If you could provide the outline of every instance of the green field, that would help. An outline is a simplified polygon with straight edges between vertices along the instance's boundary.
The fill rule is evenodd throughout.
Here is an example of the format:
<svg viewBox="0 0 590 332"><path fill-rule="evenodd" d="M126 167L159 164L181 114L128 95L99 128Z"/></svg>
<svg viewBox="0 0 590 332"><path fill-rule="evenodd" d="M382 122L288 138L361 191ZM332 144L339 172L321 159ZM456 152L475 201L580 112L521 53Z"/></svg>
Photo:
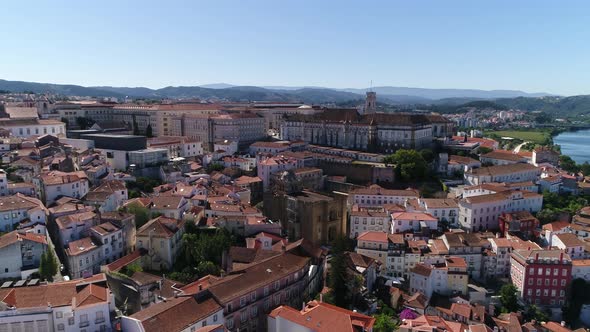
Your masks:
<svg viewBox="0 0 590 332"><path fill-rule="evenodd" d="M533 142L537 144L542 144L548 139L552 137L549 131L541 131L507 130L503 130L501 131L493 131L485 132L486 136L489 136L493 134L499 137L509 137L522 140L522 141L526 141Z"/></svg>

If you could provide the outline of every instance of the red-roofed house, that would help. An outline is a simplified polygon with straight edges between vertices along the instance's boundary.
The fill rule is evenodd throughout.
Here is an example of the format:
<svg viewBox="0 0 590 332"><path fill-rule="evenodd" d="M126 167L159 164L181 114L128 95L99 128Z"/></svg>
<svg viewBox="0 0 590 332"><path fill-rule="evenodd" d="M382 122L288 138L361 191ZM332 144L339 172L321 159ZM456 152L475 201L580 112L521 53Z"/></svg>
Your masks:
<svg viewBox="0 0 590 332"><path fill-rule="evenodd" d="M102 274L102 278L79 279L71 281L52 283L43 285L0 289L0 303L10 308L0 310L0 331L62 331L66 332L89 331L112 331L112 325L110 313L115 311L115 305L113 297Z"/></svg>
<svg viewBox="0 0 590 332"><path fill-rule="evenodd" d="M281 306L273 310L268 316L268 332L326 332L330 331L349 332L363 331L372 332L375 318L321 302L311 301L300 311L288 306Z"/></svg>
<svg viewBox="0 0 590 332"><path fill-rule="evenodd" d="M391 233L401 233L411 231L418 231L423 228L427 228L431 230L437 230L438 224L438 219L427 213L413 212L396 212L391 215L392 220L391 225Z"/></svg>
<svg viewBox="0 0 590 332"><path fill-rule="evenodd" d="M147 222L147 223L138 229L136 236L136 244L138 249L146 249L149 253L146 260L149 264L150 268L156 270L166 270L171 268L180 251L182 236L185 230L185 221L160 216Z"/></svg>
<svg viewBox="0 0 590 332"><path fill-rule="evenodd" d="M17 231L13 231L0 237L0 267L0 279L15 278L24 278L33 272L37 271L40 263L41 256L47 249L47 243L45 234L28 233Z"/></svg>

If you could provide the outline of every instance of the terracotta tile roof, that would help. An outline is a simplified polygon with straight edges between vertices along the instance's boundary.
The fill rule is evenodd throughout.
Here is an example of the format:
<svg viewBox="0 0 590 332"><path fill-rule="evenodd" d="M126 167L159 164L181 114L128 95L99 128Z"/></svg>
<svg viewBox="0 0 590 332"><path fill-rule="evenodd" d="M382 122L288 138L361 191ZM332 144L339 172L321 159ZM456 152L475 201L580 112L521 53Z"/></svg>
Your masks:
<svg viewBox="0 0 590 332"><path fill-rule="evenodd" d="M304 268L308 263L311 258L299 256L288 252L279 256L261 262L245 269L235 274L231 274L211 286L209 290L218 301L223 304L234 299L249 293L265 285L271 285L274 281L279 280Z"/></svg>
<svg viewBox="0 0 590 332"><path fill-rule="evenodd" d="M428 303L428 299L425 295L420 292L416 292L411 296L404 301L404 305L413 308L424 309L427 307Z"/></svg>
<svg viewBox="0 0 590 332"><path fill-rule="evenodd" d="M106 222L101 224L100 224L91 228L91 230L102 236L104 236L117 231L121 229L110 222Z"/></svg>
<svg viewBox="0 0 590 332"><path fill-rule="evenodd" d="M271 311L269 317L275 318L279 317L302 327L318 332L330 331L353 332L358 330L367 331L371 330L375 322L375 318L351 311L322 302L310 301L307 305L301 312L288 306L281 306Z"/></svg>
<svg viewBox="0 0 590 332"><path fill-rule="evenodd" d="M212 298L207 298L203 300L198 300L192 296L184 296L186 297L171 298L166 301L155 304L130 316L132 318L139 320L145 332L157 332L161 331L170 332L179 332L208 317L221 310L221 306Z"/></svg>
<svg viewBox="0 0 590 332"><path fill-rule="evenodd" d="M106 288L93 284L89 284L77 293L75 297L75 307L77 308L89 305L105 302L108 300L107 292L108 292Z"/></svg>
<svg viewBox="0 0 590 332"><path fill-rule="evenodd" d="M510 151L500 150L496 150L491 152L490 152L481 156L481 158L485 158L502 160L513 161L517 162L522 160L524 158L523 157Z"/></svg>
<svg viewBox="0 0 590 332"><path fill-rule="evenodd" d="M117 271L141 258L146 253L144 250L138 249L131 253L122 257L119 259L107 265L107 271Z"/></svg>
<svg viewBox="0 0 590 332"><path fill-rule="evenodd" d="M77 287L86 284L91 284L95 282L104 282L104 280L99 280L98 276L104 279L104 274L96 275L91 278L74 280L65 282L50 283L44 285L14 288L0 289L0 302L4 302L19 309L45 307L49 305L54 307L68 306L86 302L84 301L89 297L84 295L89 293L93 296L97 295L101 298L105 298L106 290L102 287L93 285L93 289L85 290L88 286L80 290L81 295L76 291ZM100 288L104 290L104 294Z"/></svg>
<svg viewBox="0 0 590 332"><path fill-rule="evenodd" d="M432 271L432 269L424 264L420 263L417 263L411 270L412 273L415 273L424 276L429 277Z"/></svg>
<svg viewBox="0 0 590 332"><path fill-rule="evenodd" d="M558 323L557 322L549 321L542 325L543 328L548 330L552 332L571 332L572 330L568 328L562 326Z"/></svg>
<svg viewBox="0 0 590 332"><path fill-rule="evenodd" d="M198 293L208 288L212 283L213 282L219 280L219 277L214 276L210 275L207 275L197 280L182 287L181 288L183 294L188 295L193 295Z"/></svg>
<svg viewBox="0 0 590 332"><path fill-rule="evenodd" d="M540 169L533 165L525 163L515 163L517 164L502 165L483 167L470 170L468 173L478 176L497 176L516 173L537 170L540 174Z"/></svg>
<svg viewBox="0 0 590 332"><path fill-rule="evenodd" d="M370 231L366 231L368 232L364 232L357 237L357 240L360 241L379 242L386 243L388 242L388 234L384 232Z"/></svg>
<svg viewBox="0 0 590 332"><path fill-rule="evenodd" d="M90 237L88 237L73 241L68 243L68 247L66 249L66 254L69 256L76 256L89 251L94 250L99 248L93 241Z"/></svg>
<svg viewBox="0 0 590 332"><path fill-rule="evenodd" d="M75 182L82 180L87 180L87 176L84 171L68 172L53 171L46 173L38 176L44 185L54 185L65 184Z"/></svg>
<svg viewBox="0 0 590 332"><path fill-rule="evenodd" d="M446 257L445 260L446 265L449 267L467 267L467 264L464 258L460 257Z"/></svg>
<svg viewBox="0 0 590 332"><path fill-rule="evenodd" d="M68 228L73 227L74 224L82 225L86 225L88 223L92 223L96 217L96 214L93 212L83 212L77 213L58 217L55 221L59 229L64 229Z"/></svg>
<svg viewBox="0 0 590 332"><path fill-rule="evenodd" d="M0 249L10 245L14 244L18 242L26 241L30 241L39 243L43 244L47 244L47 240L46 240L45 236L33 233L28 232L24 233L19 233L17 230L4 234L0 237Z"/></svg>
<svg viewBox="0 0 590 332"><path fill-rule="evenodd" d="M161 216L156 218L149 221L144 225L137 230L136 236L151 236L169 238L173 236L177 233L177 231L184 227L186 221L182 220L178 220Z"/></svg>
<svg viewBox="0 0 590 332"><path fill-rule="evenodd" d="M397 220L403 220L422 221L437 221L438 219L427 213L411 212L398 212L392 214L392 219Z"/></svg>
<svg viewBox="0 0 590 332"><path fill-rule="evenodd" d="M0 212L15 210L30 209L40 207L44 207L40 200L18 193L11 196L0 197Z"/></svg>
<svg viewBox="0 0 590 332"><path fill-rule="evenodd" d="M583 241L578 238L575 234L571 233L562 233L564 234L559 234L555 235L565 246L569 248L571 247L584 246L584 245Z"/></svg>
<svg viewBox="0 0 590 332"><path fill-rule="evenodd" d="M400 190L392 189L386 189L378 185L374 184L366 188L361 188L355 189L349 194L356 195L377 195L390 196L411 197L418 197L420 196L418 191L413 189Z"/></svg>
<svg viewBox="0 0 590 332"><path fill-rule="evenodd" d="M428 209L443 208L458 208L458 202L456 199L442 198L423 198L425 199L421 199L421 200L425 205Z"/></svg>

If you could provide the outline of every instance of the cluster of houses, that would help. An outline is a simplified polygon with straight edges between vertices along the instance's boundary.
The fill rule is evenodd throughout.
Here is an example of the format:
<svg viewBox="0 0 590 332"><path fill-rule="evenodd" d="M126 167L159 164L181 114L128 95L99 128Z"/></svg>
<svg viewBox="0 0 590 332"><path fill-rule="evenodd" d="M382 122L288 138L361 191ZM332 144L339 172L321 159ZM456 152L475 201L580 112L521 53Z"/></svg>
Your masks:
<svg viewBox="0 0 590 332"><path fill-rule="evenodd" d="M115 107L114 113L123 118L136 111L145 127L151 118L160 119L156 138L130 134L129 126L107 126L106 120L90 129L66 131L59 127L28 127L24 124L50 118L52 112L39 114L11 107L3 121L8 128L0 145L4 170L0 172L0 331L335 331L373 331L374 293L386 286L392 308L400 310L400 329L410 331L522 330L566 332L567 326L525 322L519 313L498 315L494 306L498 302L485 287L499 281L515 284L521 303L549 308L555 318L568 300L567 290L575 278L590 282L590 210L584 208L576 215L541 226L535 214L543 208L543 191L576 194L584 192L584 179L560 170L556 152L539 148L529 154L495 150L475 159L442 152L431 169L455 179L447 194L428 198L415 188L397 188L394 168L384 163L385 154L400 147L425 147L452 132L449 121L439 116L386 116L376 113L330 115L330 110L300 108L254 121L252 116L220 114L218 105ZM243 240L243 246L232 246L222 254L219 275L207 275L192 282L179 282L168 277L183 256L183 240L188 229L205 233L223 228ZM355 241L354 251L344 253L349 272L363 280L359 295L371 300L369 308L349 310L323 302L329 268L329 243L343 235ZM293 115L282 132L293 140L266 141L246 129L235 136L234 127L261 121L269 126ZM46 251L53 251L60 265L52 283L38 279ZM206 140L184 131L198 125L210 108L206 123L212 126ZM80 107L99 121L111 106ZM57 112L76 119L78 106ZM420 133L419 140L402 138L405 132ZM582 318L590 320L590 308L583 307ZM139 185L151 180L158 184L146 188ZM364 138L364 130L377 130ZM398 119L405 125L395 129Z"/></svg>

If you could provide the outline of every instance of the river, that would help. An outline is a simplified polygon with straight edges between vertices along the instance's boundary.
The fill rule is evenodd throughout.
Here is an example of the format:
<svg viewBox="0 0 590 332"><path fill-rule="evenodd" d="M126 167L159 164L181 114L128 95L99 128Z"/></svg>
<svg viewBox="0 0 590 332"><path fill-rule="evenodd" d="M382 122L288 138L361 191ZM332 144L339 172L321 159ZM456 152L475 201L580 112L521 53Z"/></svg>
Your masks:
<svg viewBox="0 0 590 332"><path fill-rule="evenodd" d="M586 162L586 161L590 162L590 130L579 130L581 131L565 132L561 133L553 138L553 143L561 146L561 153L570 156L575 162L580 164Z"/></svg>

